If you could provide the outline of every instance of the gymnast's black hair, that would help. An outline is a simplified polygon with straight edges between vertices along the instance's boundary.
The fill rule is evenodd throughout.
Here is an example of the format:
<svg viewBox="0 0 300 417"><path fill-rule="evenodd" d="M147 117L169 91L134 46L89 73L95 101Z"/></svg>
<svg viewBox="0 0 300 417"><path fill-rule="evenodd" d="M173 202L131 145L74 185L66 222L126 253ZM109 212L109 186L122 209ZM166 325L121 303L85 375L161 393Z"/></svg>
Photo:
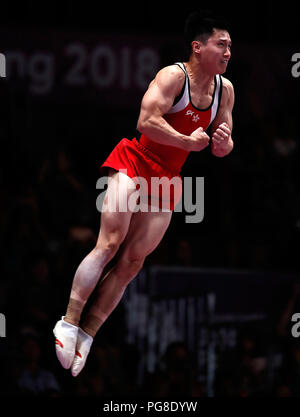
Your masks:
<svg viewBox="0 0 300 417"><path fill-rule="evenodd" d="M185 43L190 55L192 52L192 48L191 44L193 40L199 40L205 44L210 37L213 33L215 29L219 29L223 30L230 31L230 27L229 23L225 18L221 16L217 16L211 11L206 10L204 11L196 11L190 14L187 18L185 23L184 34Z"/></svg>

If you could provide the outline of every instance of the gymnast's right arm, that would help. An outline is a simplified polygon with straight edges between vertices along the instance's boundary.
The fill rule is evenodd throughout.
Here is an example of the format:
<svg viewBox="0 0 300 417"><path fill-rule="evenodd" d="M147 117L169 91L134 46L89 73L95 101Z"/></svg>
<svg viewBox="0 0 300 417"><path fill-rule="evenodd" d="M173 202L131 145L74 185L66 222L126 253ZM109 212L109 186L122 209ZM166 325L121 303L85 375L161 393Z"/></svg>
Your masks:
<svg viewBox="0 0 300 417"><path fill-rule="evenodd" d="M187 151L200 151L209 145L209 136L205 133L201 127L197 129L189 136L184 135L175 130L163 117L171 108L177 95L179 95L184 82L185 76L182 70L175 65L166 67L159 71L154 79L150 84L142 100L139 118L137 125L137 130L142 133L150 139L160 144L178 147Z"/></svg>

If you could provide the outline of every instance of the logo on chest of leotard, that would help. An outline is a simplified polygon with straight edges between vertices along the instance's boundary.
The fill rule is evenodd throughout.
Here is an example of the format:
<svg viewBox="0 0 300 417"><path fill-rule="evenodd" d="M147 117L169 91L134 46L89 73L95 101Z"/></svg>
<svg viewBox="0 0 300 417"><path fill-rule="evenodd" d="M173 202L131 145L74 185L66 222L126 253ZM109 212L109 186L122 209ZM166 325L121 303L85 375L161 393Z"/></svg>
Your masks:
<svg viewBox="0 0 300 417"><path fill-rule="evenodd" d="M187 116L191 116L192 117L192 121L194 122L198 122L200 118L198 114L191 110L187 110L186 114Z"/></svg>

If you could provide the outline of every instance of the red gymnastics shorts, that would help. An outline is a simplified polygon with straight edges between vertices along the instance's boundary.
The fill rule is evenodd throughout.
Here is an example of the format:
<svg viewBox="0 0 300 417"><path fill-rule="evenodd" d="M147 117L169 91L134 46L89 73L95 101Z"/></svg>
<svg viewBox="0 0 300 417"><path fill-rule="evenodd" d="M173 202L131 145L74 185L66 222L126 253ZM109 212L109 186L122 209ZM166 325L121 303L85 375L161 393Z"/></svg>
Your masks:
<svg viewBox="0 0 300 417"><path fill-rule="evenodd" d="M136 139L130 140L123 138L116 146L106 160L101 166L101 171L104 172L104 168L112 168L118 171L122 171L136 182L140 184L140 198L149 205L173 211L176 206L180 201L182 193L182 180L178 172L172 172L165 168L162 160L155 154L138 142Z"/></svg>

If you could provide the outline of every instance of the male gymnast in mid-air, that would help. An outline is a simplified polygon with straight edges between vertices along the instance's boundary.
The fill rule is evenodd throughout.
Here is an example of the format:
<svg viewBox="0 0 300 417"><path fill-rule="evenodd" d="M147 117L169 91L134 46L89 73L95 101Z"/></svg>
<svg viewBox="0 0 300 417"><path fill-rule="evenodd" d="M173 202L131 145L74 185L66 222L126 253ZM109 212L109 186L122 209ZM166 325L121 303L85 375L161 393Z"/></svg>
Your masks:
<svg viewBox="0 0 300 417"><path fill-rule="evenodd" d="M66 314L57 322L53 331L55 336L56 354L63 367L71 370L72 376L77 376L84 366L94 338L101 326L119 303L128 284L140 271L146 258L157 246L163 237L169 225L174 208L181 198L182 184L178 182L170 196L167 209L161 195L156 195L158 210L120 210L120 205L126 203L137 189L133 178L145 178L149 184L149 194L143 201L147 204L151 195L150 180L154 177L171 179L176 176L180 176L181 169L189 153L202 151L209 146L213 155L223 158L233 150L232 129L232 111L234 103L234 90L231 82L222 76L225 72L231 56L231 40L227 23L224 19L212 15L195 12L188 17L185 27L185 40L190 52L189 61L174 64L161 69L150 84L142 100L137 128L141 135L139 140L122 139L116 146L103 164L102 169L107 169L109 179L104 204L112 200L117 202L113 209L102 210L99 235L94 249L83 259L75 273ZM89 309L82 314L85 305L93 291L95 297ZM100 281L105 267L115 257L115 264ZM211 126L211 138L205 132Z"/></svg>

